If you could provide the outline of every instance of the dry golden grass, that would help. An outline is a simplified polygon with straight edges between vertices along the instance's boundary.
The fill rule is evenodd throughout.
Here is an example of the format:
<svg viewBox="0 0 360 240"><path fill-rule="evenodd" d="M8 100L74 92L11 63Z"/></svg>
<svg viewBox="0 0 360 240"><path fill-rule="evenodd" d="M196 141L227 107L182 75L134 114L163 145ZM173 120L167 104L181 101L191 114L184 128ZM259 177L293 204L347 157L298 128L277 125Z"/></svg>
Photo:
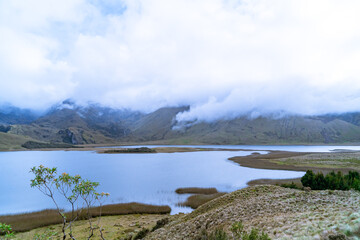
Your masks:
<svg viewBox="0 0 360 240"><path fill-rule="evenodd" d="M0 222L10 224L15 232L22 232L37 228L61 223L62 220L59 214L56 210L47 209L42 211L22 214L0 216ZM165 214L170 213L171 210L169 206L158 206L136 203L126 203L122 204L103 205L101 215L104 216L116 215L135 214ZM90 212L92 217L98 217L100 214L100 207L93 207ZM86 219L86 210L78 211L79 216L78 219L81 220ZM66 213L69 219L71 217L71 213Z"/></svg>
<svg viewBox="0 0 360 240"><path fill-rule="evenodd" d="M48 209L45 210L36 212L20 214L12 215L6 215L0 216L0 222L4 223L9 224L11 225L14 231L19 232L26 231L39 227L47 226L49 225L61 223L61 218L59 214L56 210Z"/></svg>
<svg viewBox="0 0 360 240"><path fill-rule="evenodd" d="M213 194L218 193L217 189L215 188L204 188L191 187L187 188L179 188L174 191L178 194Z"/></svg>
<svg viewBox="0 0 360 240"><path fill-rule="evenodd" d="M164 218L173 218L174 216L163 215L155 214L128 214L130 215L107 216L101 218L100 226L104 229L103 231L105 239L112 240L129 239L133 236L135 236L142 228L151 229L156 226L156 222ZM35 238L39 236L45 237L54 234L52 239L62 239L61 224L58 224L45 227L39 228L29 231L15 234L15 240L24 240L45 239L49 238ZM81 221L76 221L73 227L73 234L76 239L87 239L89 232L89 228L88 221L84 220L79 220ZM94 236L90 239L100 240L100 236L98 229L95 229ZM91 220L97 225L98 217ZM69 236L65 239L70 239Z"/></svg>
<svg viewBox="0 0 360 240"><path fill-rule="evenodd" d="M201 205L212 200L225 194L226 193L216 193L212 194L208 194L208 195L203 194L199 194L193 195L187 198L187 199L185 202L178 204L182 206L187 206L192 208L195 209L199 207Z"/></svg>

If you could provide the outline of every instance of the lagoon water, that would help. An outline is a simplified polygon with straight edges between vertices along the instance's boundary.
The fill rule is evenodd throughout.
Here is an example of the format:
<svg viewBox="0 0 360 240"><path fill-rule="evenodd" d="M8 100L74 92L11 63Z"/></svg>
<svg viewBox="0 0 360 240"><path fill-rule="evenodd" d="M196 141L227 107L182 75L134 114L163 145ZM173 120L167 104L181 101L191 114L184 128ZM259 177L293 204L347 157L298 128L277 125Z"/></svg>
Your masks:
<svg viewBox="0 0 360 240"><path fill-rule="evenodd" d="M47 208L54 208L53 203L36 189L30 188L30 180L33 176L28 171L34 166L43 165L47 167L57 167L59 173L66 172L72 174L78 174L92 181L100 182L99 190L111 193L105 204L128 202L137 202L160 205L169 205L172 209L172 213L188 212L192 209L177 206L177 203L184 201L188 195L179 195L174 192L178 187L215 187L220 191L230 192L245 187L248 181L260 178L293 178L303 176L302 172L254 169L242 167L229 160L228 157L248 155L252 153L248 151L210 151L179 153L133 154L98 154L92 151L22 151L18 152L0 152L0 214L20 213L41 210ZM256 148L252 147L236 146L242 149L275 149L299 151L328 151L334 149L359 149L359 147L325 147L303 146L299 148L291 146L260 146ZM62 207L66 208L65 202L61 202Z"/></svg>

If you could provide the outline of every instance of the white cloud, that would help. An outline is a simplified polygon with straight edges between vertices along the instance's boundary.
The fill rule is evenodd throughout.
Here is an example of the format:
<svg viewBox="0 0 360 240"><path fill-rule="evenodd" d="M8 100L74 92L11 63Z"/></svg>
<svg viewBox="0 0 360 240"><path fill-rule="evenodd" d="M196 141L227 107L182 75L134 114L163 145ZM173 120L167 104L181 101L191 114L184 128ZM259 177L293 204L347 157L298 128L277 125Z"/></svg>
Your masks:
<svg viewBox="0 0 360 240"><path fill-rule="evenodd" d="M188 121L199 120L211 120L251 113L265 114L282 111L300 114L318 114L330 112L360 111L360 24L360 3L355 0L340 1L330 0L305 1L293 0L176 0L166 1L154 0L102 1L98 0L40 1L0 1L0 35L4 36L0 48L0 70L1 78L0 101L9 101L22 106L43 107L69 97L81 102L93 101L112 106L148 111L164 106L191 105L190 112L178 115L178 120Z"/></svg>

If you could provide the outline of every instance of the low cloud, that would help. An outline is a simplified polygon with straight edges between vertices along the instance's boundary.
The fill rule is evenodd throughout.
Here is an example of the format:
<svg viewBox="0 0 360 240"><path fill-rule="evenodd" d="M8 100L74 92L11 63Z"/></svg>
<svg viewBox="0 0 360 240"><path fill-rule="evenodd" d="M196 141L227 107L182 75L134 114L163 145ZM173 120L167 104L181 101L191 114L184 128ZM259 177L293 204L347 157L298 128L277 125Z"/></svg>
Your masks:
<svg viewBox="0 0 360 240"><path fill-rule="evenodd" d="M359 2L354 0L343 1L251 0L182 0L162 1L158 0L100 1L96 0L38 1L0 1L0 33L2 40L0 47L0 71L1 75L0 102L10 102L21 107L44 108L67 98L72 98L79 103L96 102L113 107L124 107L147 112L166 106L190 105L190 110L177 116L177 121L210 121L247 114L254 116L276 113L309 114L320 114L334 112L360 111L360 27Z"/></svg>

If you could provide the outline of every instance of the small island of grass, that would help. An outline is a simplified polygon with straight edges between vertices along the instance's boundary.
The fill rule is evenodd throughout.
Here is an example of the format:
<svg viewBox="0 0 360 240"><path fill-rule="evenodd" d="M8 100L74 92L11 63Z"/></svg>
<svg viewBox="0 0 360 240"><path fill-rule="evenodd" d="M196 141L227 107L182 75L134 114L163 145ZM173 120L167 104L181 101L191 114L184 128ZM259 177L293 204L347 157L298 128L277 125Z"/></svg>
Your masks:
<svg viewBox="0 0 360 240"><path fill-rule="evenodd" d="M108 149L101 152L99 153L156 153L156 150L149 148L145 147L142 147L138 148L132 148L114 149Z"/></svg>
<svg viewBox="0 0 360 240"><path fill-rule="evenodd" d="M28 141L21 145L21 147L28 149L44 149L57 148L61 149L64 148L82 148L82 146L76 146L71 144L63 143L49 143L32 141Z"/></svg>

